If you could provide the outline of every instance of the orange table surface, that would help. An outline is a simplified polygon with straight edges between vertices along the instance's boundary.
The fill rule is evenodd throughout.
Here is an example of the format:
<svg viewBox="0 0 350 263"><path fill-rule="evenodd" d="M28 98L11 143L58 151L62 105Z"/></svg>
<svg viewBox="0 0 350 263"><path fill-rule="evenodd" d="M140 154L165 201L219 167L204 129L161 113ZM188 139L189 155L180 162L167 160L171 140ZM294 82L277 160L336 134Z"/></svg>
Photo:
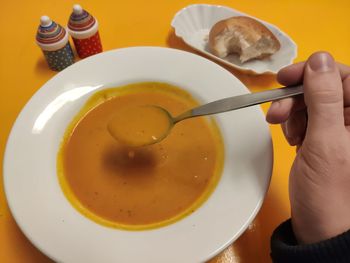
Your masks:
<svg viewBox="0 0 350 263"><path fill-rule="evenodd" d="M56 0L44 1L34 0L1 1L0 79L1 83L0 108L0 160L3 160L4 152L7 138L18 113L33 94L56 73L49 70L41 52L35 42L35 35L40 16L46 14L61 25L66 25L74 1L69 0L65 1ZM298 46L298 56L295 61L303 61L313 52L319 50L329 50L337 60L350 65L350 19L350 4L349 0L243 0L227 0L219 1L209 0L204 3L226 5L274 24L291 36ZM81 0L80 4L99 20L102 43L105 50L131 46L165 46L195 52L175 36L170 24L172 18L177 11L190 4L204 2L185 0L168 1L154 0L143 1L139 0L129 1ZM288 193L288 176L296 151L286 143L279 126L270 126L274 147L274 166L271 184L264 203L258 215L246 232L232 245L210 261L219 263L244 262L271 262L269 255L269 241L272 232L278 224L290 217ZM3 187L2 172L0 172L0 262L52 262L31 244L22 233L16 224L7 205ZM252 76L229 70L254 92L277 86L274 76ZM261 106L266 113L268 104Z"/></svg>

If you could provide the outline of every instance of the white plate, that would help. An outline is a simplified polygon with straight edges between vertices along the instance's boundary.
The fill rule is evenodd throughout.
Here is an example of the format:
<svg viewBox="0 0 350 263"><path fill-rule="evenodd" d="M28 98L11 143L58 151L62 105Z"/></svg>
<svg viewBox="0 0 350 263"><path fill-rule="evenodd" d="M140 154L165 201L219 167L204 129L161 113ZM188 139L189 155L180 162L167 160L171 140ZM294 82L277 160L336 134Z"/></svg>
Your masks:
<svg viewBox="0 0 350 263"><path fill-rule="evenodd" d="M277 27L260 19L254 17L224 6L201 4L194 4L186 7L179 11L174 17L171 23L172 26L175 30L175 34L183 39L190 46L209 57L236 69L246 72L257 74L269 73L270 74L275 74L282 68L292 63L297 54L297 46L291 38ZM269 28L273 34L277 37L281 44L281 49L268 58L261 60L253 60L243 63L240 62L237 55L233 54L224 58L220 58L210 53L208 45L208 37L210 30L215 23L219 21L234 16L249 16L259 21Z"/></svg>
<svg viewBox="0 0 350 263"><path fill-rule="evenodd" d="M72 207L62 192L56 174L56 157L59 145L67 125L92 93L105 87L116 86L138 81L158 81L171 83L184 88L202 101L207 102L225 97L249 92L241 82L228 72L214 63L197 55L173 49L153 47L134 47L106 52L83 60L69 67L50 80L31 98L18 117L9 136L4 159L4 185L9 206L14 217L20 228L33 244L54 260L61 262L150 262L155 263L202 262L212 257L238 238L254 218L262 204L270 179L272 168L272 150L270 134L262 112L258 106L218 115L217 120L221 129L225 145L225 163L222 177L216 189L210 197L197 211L176 223L157 229L142 231L128 231L109 228L95 223L82 215Z"/></svg>

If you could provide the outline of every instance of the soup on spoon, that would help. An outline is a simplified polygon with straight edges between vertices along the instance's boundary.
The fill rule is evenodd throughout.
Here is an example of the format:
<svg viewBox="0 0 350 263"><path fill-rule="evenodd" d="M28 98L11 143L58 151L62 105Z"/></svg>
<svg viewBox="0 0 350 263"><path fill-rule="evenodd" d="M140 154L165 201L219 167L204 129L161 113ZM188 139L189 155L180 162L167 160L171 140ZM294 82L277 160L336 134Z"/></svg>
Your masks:
<svg viewBox="0 0 350 263"><path fill-rule="evenodd" d="M128 146L135 147L150 145L160 141L166 137L172 127L173 123L171 115L165 110L158 106L147 105L141 106L129 107L121 111L117 112L109 122L107 126L108 131L115 139Z"/></svg>

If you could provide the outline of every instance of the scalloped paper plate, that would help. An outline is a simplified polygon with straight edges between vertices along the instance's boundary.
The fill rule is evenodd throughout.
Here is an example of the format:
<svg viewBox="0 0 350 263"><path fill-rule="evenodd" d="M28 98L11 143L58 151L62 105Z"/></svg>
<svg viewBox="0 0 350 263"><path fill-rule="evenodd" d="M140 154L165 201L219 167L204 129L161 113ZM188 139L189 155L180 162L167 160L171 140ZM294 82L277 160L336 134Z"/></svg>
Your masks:
<svg viewBox="0 0 350 263"><path fill-rule="evenodd" d="M193 5L190 5L177 12L172 21L171 24L175 31L176 36L182 38L188 45L209 57L233 68L249 73L258 74L275 74L282 68L292 63L297 54L297 46L291 38L277 27L262 20L227 7L214 5L202 4L197 4ZM277 37L281 44L281 49L271 56L262 60L253 60L243 63L240 62L237 55L233 54L223 58L218 57L209 52L208 43L208 36L211 28L216 22L234 16L249 16L259 21L272 31L273 34Z"/></svg>

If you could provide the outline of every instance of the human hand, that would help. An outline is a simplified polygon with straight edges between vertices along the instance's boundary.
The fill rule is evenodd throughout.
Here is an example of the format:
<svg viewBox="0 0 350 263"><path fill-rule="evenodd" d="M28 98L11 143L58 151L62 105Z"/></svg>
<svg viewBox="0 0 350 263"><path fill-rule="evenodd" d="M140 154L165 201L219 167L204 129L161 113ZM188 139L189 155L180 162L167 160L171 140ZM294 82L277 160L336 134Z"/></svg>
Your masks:
<svg viewBox="0 0 350 263"><path fill-rule="evenodd" d="M295 64L281 70L277 77L279 82L284 85L295 85L303 82L304 90L304 97L290 98L272 103L266 118L269 123L281 123L284 134L289 144L297 146L297 153L289 176L289 193L291 205L292 221L293 230L297 239L301 243L313 243L333 237L350 229L350 68L344 65L335 63L330 54L323 52L319 52L312 55L306 62Z"/></svg>

